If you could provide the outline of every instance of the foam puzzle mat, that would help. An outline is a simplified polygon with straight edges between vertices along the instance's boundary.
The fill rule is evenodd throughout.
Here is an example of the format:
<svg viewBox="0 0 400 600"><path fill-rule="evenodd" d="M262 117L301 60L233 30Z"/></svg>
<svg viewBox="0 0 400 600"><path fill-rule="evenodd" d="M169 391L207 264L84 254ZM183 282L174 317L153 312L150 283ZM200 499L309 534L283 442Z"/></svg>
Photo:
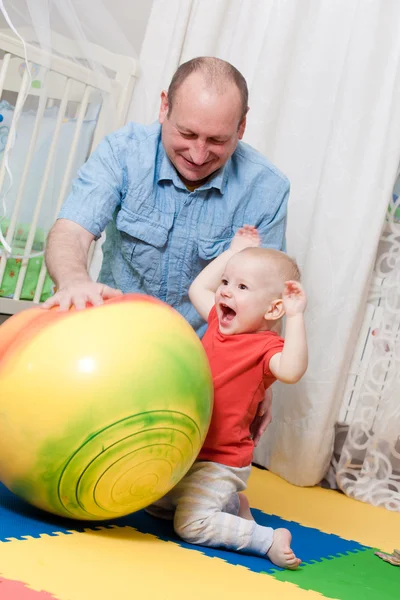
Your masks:
<svg viewBox="0 0 400 600"><path fill-rule="evenodd" d="M249 483L248 495L254 517L260 524L289 528L293 535L293 548L303 562L298 571L285 571L274 566L266 559L227 551L194 546L183 542L174 534L171 523L155 519L142 511L111 522L87 523L62 519L35 509L16 497L0 484L0 600L118 600L138 598L142 600L182 600L186 599L229 600L243 599L250 595L287 600L333 598L339 600L389 600L400 599L400 569L378 558L374 553L378 549L389 553L400 546L400 514L352 500L337 492L318 488L299 488L262 469L254 468Z"/></svg>

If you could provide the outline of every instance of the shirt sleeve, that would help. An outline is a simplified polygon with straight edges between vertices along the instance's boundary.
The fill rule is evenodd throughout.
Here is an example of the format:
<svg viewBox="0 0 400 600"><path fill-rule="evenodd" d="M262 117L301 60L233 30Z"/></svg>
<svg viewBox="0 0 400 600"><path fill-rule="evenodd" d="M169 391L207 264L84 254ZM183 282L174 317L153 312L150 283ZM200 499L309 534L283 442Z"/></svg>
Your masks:
<svg viewBox="0 0 400 600"><path fill-rule="evenodd" d="M209 326L214 322L216 321L218 317L217 316L216 308L215 304L214 304L209 313L207 321Z"/></svg>
<svg viewBox="0 0 400 600"><path fill-rule="evenodd" d="M94 235L97 240L111 219L116 208L120 205L124 182L124 169L117 157L118 149L116 135L110 135L102 141L79 171L77 177L73 182L71 192L65 201L57 218L67 219L75 222Z"/></svg>
<svg viewBox="0 0 400 600"><path fill-rule="evenodd" d="M272 357L277 353L282 352L284 344L284 339L275 333L273 333L270 338L265 348L263 366L264 375L272 375L269 368L269 364Z"/></svg>
<svg viewBox="0 0 400 600"><path fill-rule="evenodd" d="M287 208L290 191L290 185L288 180L284 179L279 189L275 190L274 197L267 200L272 211L260 221L257 226L262 242L262 246L273 248L279 250L286 251L286 234Z"/></svg>

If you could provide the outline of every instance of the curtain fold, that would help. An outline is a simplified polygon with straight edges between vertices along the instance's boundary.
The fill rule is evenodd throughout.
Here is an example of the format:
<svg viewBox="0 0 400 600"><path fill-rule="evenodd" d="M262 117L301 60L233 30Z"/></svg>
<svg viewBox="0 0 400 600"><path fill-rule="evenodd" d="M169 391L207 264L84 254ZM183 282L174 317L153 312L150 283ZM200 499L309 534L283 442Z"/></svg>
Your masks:
<svg viewBox="0 0 400 600"><path fill-rule="evenodd" d="M334 475L334 483L350 496L395 511L400 511L400 405L399 401L400 387L400 204L399 199L400 175L397 180L378 250L363 328L365 333L360 338L348 381L345 407L337 430L347 433L345 437L338 435L336 439L336 448L328 477Z"/></svg>
<svg viewBox="0 0 400 600"><path fill-rule="evenodd" d="M396 174L400 153L400 3L394 0L255 0L155 0L140 57L142 76L135 90L130 118L148 123L157 118L160 90L167 87L174 70L181 62L199 55L214 55L232 62L247 78L250 94L250 111L244 140L268 156L289 178L292 184L287 231L288 252L298 260L309 299L306 317L310 352L309 368L303 380L295 386L274 385L274 419L255 454L255 460L296 485L314 485L322 479L328 467L333 448L335 423L339 413L348 370L362 320L375 255Z"/></svg>

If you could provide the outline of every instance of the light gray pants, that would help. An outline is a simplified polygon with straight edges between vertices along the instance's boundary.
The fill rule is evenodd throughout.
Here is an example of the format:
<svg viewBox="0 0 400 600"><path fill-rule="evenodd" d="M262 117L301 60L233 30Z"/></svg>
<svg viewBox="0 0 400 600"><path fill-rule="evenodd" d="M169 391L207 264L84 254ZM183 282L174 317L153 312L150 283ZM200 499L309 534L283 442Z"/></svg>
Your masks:
<svg viewBox="0 0 400 600"><path fill-rule="evenodd" d="M244 491L251 470L251 466L241 468L231 467L207 461L196 461L184 478L165 496L147 508L147 512L159 518L173 519L175 532L186 542L212 547L220 547L231 550L265 556L273 542L273 529L256 524L255 521L245 519L238 516L239 506L238 492Z"/></svg>

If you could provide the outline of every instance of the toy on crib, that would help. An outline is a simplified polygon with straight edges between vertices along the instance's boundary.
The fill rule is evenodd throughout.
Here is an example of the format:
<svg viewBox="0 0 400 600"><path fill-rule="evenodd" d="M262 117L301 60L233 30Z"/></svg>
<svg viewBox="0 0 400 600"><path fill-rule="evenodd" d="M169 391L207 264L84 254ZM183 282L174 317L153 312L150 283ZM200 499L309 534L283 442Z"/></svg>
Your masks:
<svg viewBox="0 0 400 600"><path fill-rule="evenodd" d="M101 520L119 517L140 509L162 497L180 480L194 462L206 435L212 411L212 383L207 359L200 342L189 324L173 309L161 302L142 295L125 295L108 301L101 306L66 312L33 308L13 316L0 327L0 479L10 490L35 506L59 515L78 519Z"/></svg>

